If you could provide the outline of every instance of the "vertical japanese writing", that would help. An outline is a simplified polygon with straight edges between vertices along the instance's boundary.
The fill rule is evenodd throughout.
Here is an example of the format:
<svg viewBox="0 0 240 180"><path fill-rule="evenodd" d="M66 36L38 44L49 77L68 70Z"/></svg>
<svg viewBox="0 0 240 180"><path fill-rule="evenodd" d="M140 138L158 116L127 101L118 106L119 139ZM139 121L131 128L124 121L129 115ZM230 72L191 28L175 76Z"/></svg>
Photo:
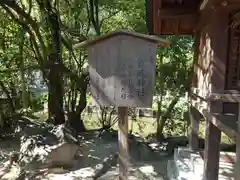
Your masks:
<svg viewBox="0 0 240 180"><path fill-rule="evenodd" d="M121 85L124 86L126 85L126 82L124 78L121 78Z"/></svg>
<svg viewBox="0 0 240 180"><path fill-rule="evenodd" d="M145 89L143 88L137 91L137 95L138 97L142 97L145 96L145 91L144 93Z"/></svg>
<svg viewBox="0 0 240 180"><path fill-rule="evenodd" d="M127 98L131 100L132 98L133 100L133 93L129 90L127 94Z"/></svg>
<svg viewBox="0 0 240 180"><path fill-rule="evenodd" d="M145 96L145 88L148 82L147 83L147 79L144 69L145 64L143 59L138 59L137 69L137 73L136 77L137 75L136 82L137 80L136 84L137 88L136 87L137 91L137 96L140 97Z"/></svg>
<svg viewBox="0 0 240 180"><path fill-rule="evenodd" d="M127 95L128 99L132 100L133 99L132 84L132 75L133 67L131 63L133 62L129 61L128 68L128 75L127 80L128 90L128 94Z"/></svg>
<svg viewBox="0 0 240 180"><path fill-rule="evenodd" d="M126 99L127 95L125 89L126 88L121 88L121 96L120 94L121 98L122 99Z"/></svg>
<svg viewBox="0 0 240 180"><path fill-rule="evenodd" d="M120 95L121 99L124 99L124 101L127 97L126 88L127 90L127 86L126 82L127 84L125 72L126 71L125 67L126 69L126 64L123 62L119 62L118 72L120 72L119 75L120 80L121 84L121 90Z"/></svg>
<svg viewBox="0 0 240 180"><path fill-rule="evenodd" d="M125 100L129 99L129 100L133 99L132 84L133 83L132 76L132 71L134 70L132 64L131 65L131 60L126 60L125 64L124 62L119 63L120 80L121 86L122 87L121 90L120 95L121 99L125 99Z"/></svg>

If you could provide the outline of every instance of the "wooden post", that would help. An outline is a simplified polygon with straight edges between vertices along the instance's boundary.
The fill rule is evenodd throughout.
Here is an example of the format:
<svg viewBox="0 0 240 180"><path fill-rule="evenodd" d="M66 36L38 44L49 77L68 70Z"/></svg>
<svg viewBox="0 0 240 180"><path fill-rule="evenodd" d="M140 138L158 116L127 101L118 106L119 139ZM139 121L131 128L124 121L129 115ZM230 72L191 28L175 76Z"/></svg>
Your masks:
<svg viewBox="0 0 240 180"><path fill-rule="evenodd" d="M189 108L189 114L190 126L189 143L190 149L194 151L197 151L199 146L199 139L198 134L200 121L201 117L199 114L200 114L196 108L191 105ZM199 52L200 40L201 34L199 30L195 30L194 35L195 38L194 43L194 62L192 68L193 73L195 68L196 67L194 67L197 63L199 59ZM197 76L194 72L193 75L192 83L195 87L199 86L197 84L198 80ZM191 99L189 99L191 103L189 104L192 104L192 97L189 98Z"/></svg>
<svg viewBox="0 0 240 180"><path fill-rule="evenodd" d="M239 180L240 178L240 168L239 170L240 166L240 140L239 136L236 136L236 159L235 166L234 171L235 169L234 178L235 180ZM238 129L237 129L239 133L240 131L240 101L238 104L238 119L237 123Z"/></svg>
<svg viewBox="0 0 240 180"><path fill-rule="evenodd" d="M221 131L208 120L206 122L206 131L204 155L204 180L218 180L219 167L220 149Z"/></svg>
<svg viewBox="0 0 240 180"><path fill-rule="evenodd" d="M189 116L191 129L189 139L189 143L191 150L196 151L200 148L197 147L199 146L198 143L199 139L198 134L200 121L201 117L199 112L197 112L197 110L195 108L191 106L189 109Z"/></svg>
<svg viewBox="0 0 240 180"><path fill-rule="evenodd" d="M119 180L128 180L128 171L129 161L128 142L128 108L126 107L118 107L118 136L119 154Z"/></svg>

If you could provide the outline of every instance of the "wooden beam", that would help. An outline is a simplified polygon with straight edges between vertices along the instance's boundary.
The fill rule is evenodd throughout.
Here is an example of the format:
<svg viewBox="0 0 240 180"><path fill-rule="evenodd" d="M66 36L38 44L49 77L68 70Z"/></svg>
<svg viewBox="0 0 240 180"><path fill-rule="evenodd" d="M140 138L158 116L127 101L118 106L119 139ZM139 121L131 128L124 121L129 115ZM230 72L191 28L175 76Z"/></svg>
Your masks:
<svg viewBox="0 0 240 180"><path fill-rule="evenodd" d="M192 104L205 118L207 121L211 121L211 123L221 130L223 132L229 137L233 140L235 140L237 135L240 139L240 135L238 131L237 133L236 131L225 124L219 119L224 118L224 115L222 114L216 113L212 113L210 112L205 108L200 107L195 104Z"/></svg>
<svg viewBox="0 0 240 180"><path fill-rule="evenodd" d="M205 10L203 9L209 8L209 7L214 9L216 7L214 6L219 6L220 4L220 6L225 4L226 1L229 1L227 0L203 0L201 4L200 5L200 10Z"/></svg>
<svg viewBox="0 0 240 180"><path fill-rule="evenodd" d="M229 118L227 118L228 116L222 115L224 114L216 113L205 112L206 117L210 119L208 120L212 122L211 123L217 127L229 137L233 140L235 140L238 135L240 138L240 135L236 130L229 126L224 123L224 120L225 118L229 119L229 121L231 116L230 115Z"/></svg>
<svg viewBox="0 0 240 180"><path fill-rule="evenodd" d="M207 5L209 2L209 0L203 0L203 1L200 6L200 10L201 10L205 9Z"/></svg>
<svg viewBox="0 0 240 180"><path fill-rule="evenodd" d="M192 94L197 97L204 101L209 102L219 101L230 102L236 102L240 101L240 96L239 91L233 90L228 90L220 91L212 93L205 93L204 96L200 96L199 94L201 90L198 88L191 88Z"/></svg>
<svg viewBox="0 0 240 180"><path fill-rule="evenodd" d="M216 93L211 93L208 98L208 101L212 101L212 102L216 101L229 102L240 102L240 94L232 94Z"/></svg>
<svg viewBox="0 0 240 180"><path fill-rule="evenodd" d="M198 15L197 8L193 7L183 7L173 6L175 7L167 8L162 8L158 9L158 14L157 14L159 18L177 18L181 17L192 16L194 17Z"/></svg>
<svg viewBox="0 0 240 180"><path fill-rule="evenodd" d="M219 10L225 8L233 8L239 5L240 3L238 0L203 0L203 1L200 6L200 10L203 10L207 8L211 8L213 10Z"/></svg>
<svg viewBox="0 0 240 180"><path fill-rule="evenodd" d="M167 14L163 14L159 13L161 14L157 17L160 19L179 19L188 18L197 19L198 17L198 13L192 13L184 14L180 14L176 15L178 14L174 15Z"/></svg>
<svg viewBox="0 0 240 180"><path fill-rule="evenodd" d="M203 179L206 180L218 180L219 168L220 147L221 133L221 132L215 125L211 123L211 119L210 121L207 121L205 127L206 128L205 132L205 140L204 159L204 175Z"/></svg>
<svg viewBox="0 0 240 180"><path fill-rule="evenodd" d="M228 90L224 91L215 93L206 94L205 96L207 97L202 97L198 95L199 93L199 89L196 88L192 88L192 91L193 95L207 102L213 102L217 101L228 102L239 102L240 100L240 94L236 91L226 91Z"/></svg>

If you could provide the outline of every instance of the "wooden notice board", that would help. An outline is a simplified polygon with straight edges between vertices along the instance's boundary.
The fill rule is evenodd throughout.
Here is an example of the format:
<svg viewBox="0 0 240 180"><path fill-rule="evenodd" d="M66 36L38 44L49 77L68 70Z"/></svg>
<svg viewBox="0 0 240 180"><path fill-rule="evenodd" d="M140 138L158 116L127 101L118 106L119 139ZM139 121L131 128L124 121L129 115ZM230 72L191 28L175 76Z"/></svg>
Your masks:
<svg viewBox="0 0 240 180"><path fill-rule="evenodd" d="M120 30L96 38L96 39L83 42L75 46L77 48L88 48L89 73L90 77L91 92L94 99L98 102L100 106L114 106L118 107L118 134L119 156L119 180L128 180L129 155L128 150L128 107L152 107L152 102L155 78L155 71L156 51L157 45L162 45L160 46L168 45L168 42L155 36L151 36L138 33L130 32L126 30Z"/></svg>
<svg viewBox="0 0 240 180"><path fill-rule="evenodd" d="M157 44L163 46L168 44L168 42L155 36L151 36L138 33L131 32L124 30L120 30L102 36L95 39L78 44L74 47L87 47L88 53L89 68L91 92L95 100L102 106L140 107L152 107L153 88L155 81L155 72L156 50Z"/></svg>

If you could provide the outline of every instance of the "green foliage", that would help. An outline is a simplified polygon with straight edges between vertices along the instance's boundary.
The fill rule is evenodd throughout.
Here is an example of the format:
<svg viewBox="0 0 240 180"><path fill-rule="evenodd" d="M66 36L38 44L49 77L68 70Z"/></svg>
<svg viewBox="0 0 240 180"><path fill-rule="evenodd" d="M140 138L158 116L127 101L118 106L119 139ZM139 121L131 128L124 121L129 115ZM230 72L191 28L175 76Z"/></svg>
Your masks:
<svg viewBox="0 0 240 180"><path fill-rule="evenodd" d="M53 2L49 0L43 2L49 2L51 7L47 10L42 5L43 0L36 0L28 1L24 0L14 1L17 4L11 4L9 0L0 0L0 81L13 100L15 108L20 109L24 108L24 100L28 99L29 103L28 107L34 111L38 111L43 108L43 103L48 100L42 95L34 99L30 91L31 86L35 81L35 71L41 71L41 85L49 87L49 73L51 69L49 54L52 53L57 42L53 40L53 30L59 30L61 39L60 46L60 67L57 73L63 80L64 94L63 92L64 106L64 111L75 113L77 118L80 118L81 113L87 103L91 103L90 94L88 90L88 74L87 51L73 49L73 45L77 43L94 37L116 29L124 28L143 33L147 33L147 29L145 19L145 0L80 0L58 1ZM171 42L170 47L159 48L157 53L155 94L159 108L160 120L166 118L167 120L164 129L164 133L169 134L182 134L184 130L184 121L183 114L186 110L187 104L186 100L182 99L189 90L189 81L192 58L191 45L192 47L192 38L184 36L166 36L165 38ZM110 125L113 121L108 119L111 109L102 109L101 118L102 126ZM60 30L49 23L49 18L51 14L56 14L60 20ZM131 109L130 117L134 120L136 120L135 110ZM177 103L170 107L174 97L177 97ZM24 90L26 91L28 96L23 96ZM61 81L60 77L54 81ZM146 125L140 124L141 128Z"/></svg>
<svg viewBox="0 0 240 180"><path fill-rule="evenodd" d="M43 111L44 109L44 104L47 103L47 95L43 93L39 95L36 96L34 92L32 93L31 94L30 99L30 103L32 111L34 112Z"/></svg>
<svg viewBox="0 0 240 180"><path fill-rule="evenodd" d="M191 37L179 36L171 36L165 38L170 41L170 46L162 48L159 48L158 52L156 68L156 85L155 89L156 95L159 95L162 85L165 91L165 92L169 92L174 95L178 94L183 95L188 91L189 87L190 73L192 60L193 56L193 52L191 52L191 48L192 46L193 40Z"/></svg>
<svg viewBox="0 0 240 180"><path fill-rule="evenodd" d="M164 134L168 135L166 136L175 135L187 135L187 127L188 129L187 122L188 124L186 117L184 117L184 113L187 112L188 108L188 103L186 98L183 98L178 101L179 102L175 105L174 109L171 114L170 120L166 122L164 129Z"/></svg>
<svg viewBox="0 0 240 180"><path fill-rule="evenodd" d="M178 129L186 129L184 119L179 114L179 112L185 112L188 104L184 103L179 107L177 107L181 100L181 97L184 97L189 90L190 84L190 76L192 60L193 56L191 49L193 42L192 38L187 36L170 36L166 37L170 42L170 47L159 48L158 53L156 67L156 81L155 90L156 102L158 105L158 113L157 120L158 128L157 130L158 136L161 136L165 129L165 134L174 134L177 132L182 135L183 131Z"/></svg>

